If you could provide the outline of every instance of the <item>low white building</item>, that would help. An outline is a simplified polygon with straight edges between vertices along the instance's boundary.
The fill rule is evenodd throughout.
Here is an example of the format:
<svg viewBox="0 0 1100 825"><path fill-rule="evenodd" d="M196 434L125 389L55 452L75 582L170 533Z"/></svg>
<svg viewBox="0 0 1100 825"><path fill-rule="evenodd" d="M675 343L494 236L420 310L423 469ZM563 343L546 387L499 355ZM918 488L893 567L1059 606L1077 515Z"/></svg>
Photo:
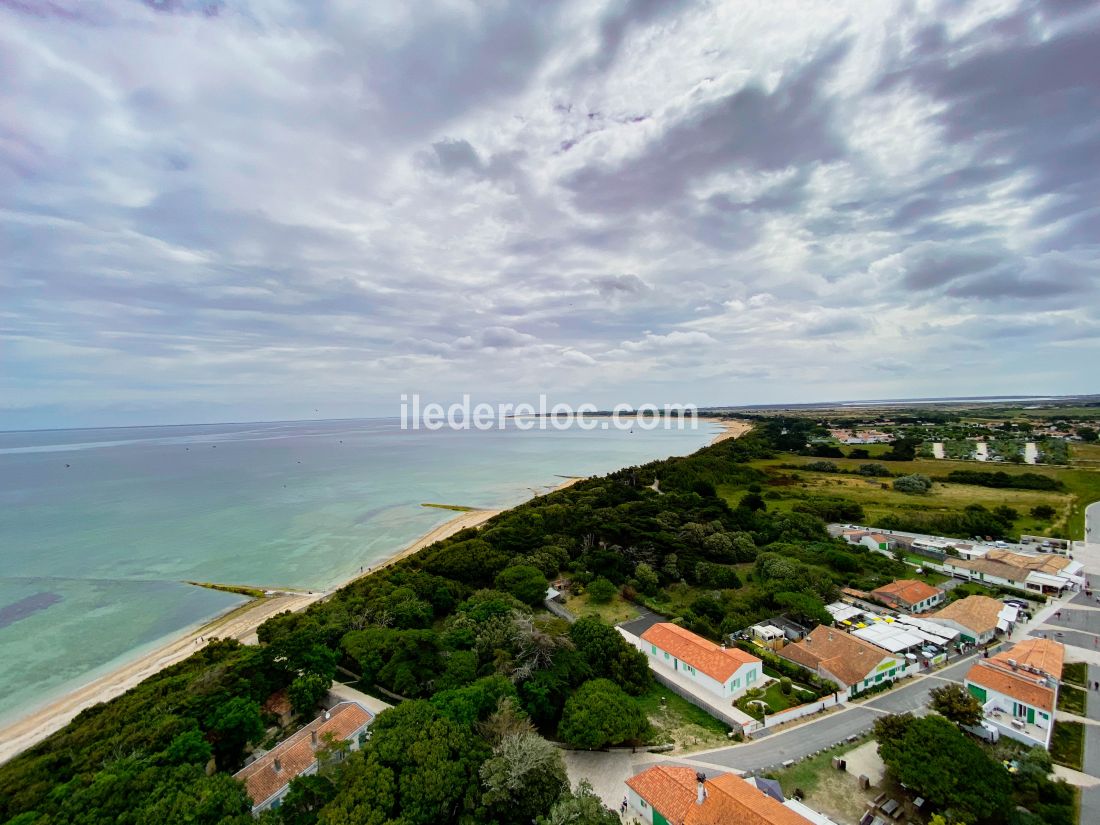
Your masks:
<svg viewBox="0 0 1100 825"><path fill-rule="evenodd" d="M1064 657L1064 647L1059 643L1043 639L1026 639L1009 650L977 662L964 677L967 690L982 703L986 723L997 729L1001 734L1025 743L1049 748Z"/></svg>
<svg viewBox="0 0 1100 825"><path fill-rule="evenodd" d="M738 696L749 688L763 681L762 660L740 649L720 646L677 625L670 623L658 623L646 630L640 637L640 648L650 659L670 668L685 681L694 683L719 698L728 699Z"/></svg>

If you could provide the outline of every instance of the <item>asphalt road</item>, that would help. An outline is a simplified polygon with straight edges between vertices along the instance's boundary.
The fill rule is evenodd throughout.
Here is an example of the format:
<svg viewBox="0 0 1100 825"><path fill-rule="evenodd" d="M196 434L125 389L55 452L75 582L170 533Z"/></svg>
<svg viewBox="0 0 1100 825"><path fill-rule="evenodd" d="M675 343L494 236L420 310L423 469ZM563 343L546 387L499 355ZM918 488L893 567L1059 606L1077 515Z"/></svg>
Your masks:
<svg viewBox="0 0 1100 825"><path fill-rule="evenodd" d="M1086 542L1093 543L1100 543L1100 500L1087 506L1085 510L1085 522L1086 532L1084 537Z"/></svg>
<svg viewBox="0 0 1100 825"><path fill-rule="evenodd" d="M893 690L862 703L802 725L759 738L749 744L693 754L691 758L744 771L758 770L780 765L783 761L800 759L844 741L848 736L862 734L871 728L875 719L886 714L920 710L927 707L930 689L952 681L961 682L974 660L972 657L948 667L933 676L913 680Z"/></svg>

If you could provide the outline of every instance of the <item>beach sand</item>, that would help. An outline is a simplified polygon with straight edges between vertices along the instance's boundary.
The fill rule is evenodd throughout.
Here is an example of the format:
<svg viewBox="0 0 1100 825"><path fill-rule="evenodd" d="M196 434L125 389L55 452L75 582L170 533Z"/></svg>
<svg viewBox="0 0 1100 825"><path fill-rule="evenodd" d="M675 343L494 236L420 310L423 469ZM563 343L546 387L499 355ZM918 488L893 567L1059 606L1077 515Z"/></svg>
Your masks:
<svg viewBox="0 0 1100 825"><path fill-rule="evenodd" d="M106 674L96 678L58 699L36 709L23 718L0 729L0 763L5 762L65 726L83 710L96 704L115 698L150 676L192 655L206 641L216 638L234 638L248 645L257 643L257 630L264 621L281 612L302 610L334 592L277 591L276 595L251 601L219 616L201 627L182 634L160 647ZM478 526L497 514L500 510L473 510L463 512L427 533L370 571L380 570L433 543L449 537L466 528ZM571 479L560 486L565 486L579 479ZM350 581L361 578L357 573Z"/></svg>
<svg viewBox="0 0 1100 825"><path fill-rule="evenodd" d="M714 437L711 442L712 445L731 438L737 438L743 435L752 428L752 424L748 422L725 419L710 419L715 423L723 427L723 431Z"/></svg>

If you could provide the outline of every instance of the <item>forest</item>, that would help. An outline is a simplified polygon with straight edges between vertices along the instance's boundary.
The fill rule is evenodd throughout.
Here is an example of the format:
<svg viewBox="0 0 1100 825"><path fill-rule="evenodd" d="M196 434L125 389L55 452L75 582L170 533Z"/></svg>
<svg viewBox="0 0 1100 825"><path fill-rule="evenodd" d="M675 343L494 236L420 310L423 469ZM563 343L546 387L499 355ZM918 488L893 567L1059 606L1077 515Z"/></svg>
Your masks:
<svg viewBox="0 0 1100 825"><path fill-rule="evenodd" d="M377 718L370 741L353 755L334 747L317 775L296 779L284 804L259 821L291 824L611 822L587 787L569 788L557 743L584 748L650 743L653 733L635 698L651 686L645 657L596 617L569 624L541 607L548 582L563 575L580 588L604 580L629 599L655 605L690 628L715 640L779 611L808 623L828 620L824 608L844 585L869 589L905 571L900 561L829 538L822 518L812 512L770 512L755 483L764 477L747 462L806 444L805 422L771 418L740 439L723 441L694 454L627 468L530 501L347 586L304 612L277 616L261 626L258 646L218 641L110 702L88 709L64 729L0 768L0 823L15 825L172 822L243 823L254 821L243 787L231 777L252 749L284 737L263 705L276 691L287 691L299 724L311 719L334 677L400 702ZM745 494L733 504L717 495L718 485L745 486Z"/></svg>

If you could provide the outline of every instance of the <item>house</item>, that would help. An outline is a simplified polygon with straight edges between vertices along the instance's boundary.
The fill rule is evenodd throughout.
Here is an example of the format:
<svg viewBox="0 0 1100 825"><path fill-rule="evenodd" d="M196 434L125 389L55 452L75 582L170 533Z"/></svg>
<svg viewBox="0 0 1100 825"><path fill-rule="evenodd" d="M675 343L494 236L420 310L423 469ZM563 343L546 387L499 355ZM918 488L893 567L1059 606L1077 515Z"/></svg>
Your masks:
<svg viewBox="0 0 1100 825"><path fill-rule="evenodd" d="M290 783L295 777L315 773L318 767L316 751L324 747L328 741L349 742L352 750L358 750L367 728L375 716L356 701L339 703L271 750L267 752L235 774L234 778L242 782L253 802L252 814L279 807Z"/></svg>
<svg viewBox="0 0 1100 825"><path fill-rule="evenodd" d="M896 549L898 545L896 538L880 533L861 530L850 530L842 532L842 536L847 543L864 546L870 549L880 551L890 551Z"/></svg>
<svg viewBox="0 0 1100 825"><path fill-rule="evenodd" d="M978 662L969 669L964 681L967 690L982 703L986 722L994 726L1004 735L1025 743L1049 748L1064 658L1064 645L1053 641L1033 638L1020 642L1011 649Z"/></svg>
<svg viewBox="0 0 1100 825"><path fill-rule="evenodd" d="M656 765L628 779L628 804L643 822L653 825L726 825L733 822L739 825L822 825L831 821L801 805L796 806L814 815L812 820L796 809L794 800L781 802L749 781L730 773L722 774L710 779L693 768Z"/></svg>
<svg viewBox="0 0 1100 825"><path fill-rule="evenodd" d="M801 641L783 648L778 655L817 673L820 677L833 681L850 695L854 695L886 680L893 680L903 675L906 664L903 657L891 654L880 648L840 630L819 625Z"/></svg>
<svg viewBox="0 0 1100 825"><path fill-rule="evenodd" d="M748 688L763 680L762 660L740 649L720 646L673 623L656 623L640 636L641 648L650 659L676 672L680 677L701 687L719 698L728 699L738 696Z"/></svg>
<svg viewBox="0 0 1100 825"><path fill-rule="evenodd" d="M973 645L982 645L992 641L997 631L1010 629L1010 625L1001 616L1004 604L987 596L973 595L956 601L937 611L924 617L929 621L946 626L958 631L960 641Z"/></svg>
<svg viewBox="0 0 1100 825"><path fill-rule="evenodd" d="M945 590L930 585L918 580L903 579L895 581L872 590L870 595L879 601L894 609L912 613L921 613L929 610L944 600Z"/></svg>
<svg viewBox="0 0 1100 825"><path fill-rule="evenodd" d="M957 578L1043 593L1057 593L1080 586L1084 582L1080 574L1083 567L1081 563L1059 554L1028 555L1001 549L992 549L979 557L968 559L947 558L943 562L943 571Z"/></svg>

